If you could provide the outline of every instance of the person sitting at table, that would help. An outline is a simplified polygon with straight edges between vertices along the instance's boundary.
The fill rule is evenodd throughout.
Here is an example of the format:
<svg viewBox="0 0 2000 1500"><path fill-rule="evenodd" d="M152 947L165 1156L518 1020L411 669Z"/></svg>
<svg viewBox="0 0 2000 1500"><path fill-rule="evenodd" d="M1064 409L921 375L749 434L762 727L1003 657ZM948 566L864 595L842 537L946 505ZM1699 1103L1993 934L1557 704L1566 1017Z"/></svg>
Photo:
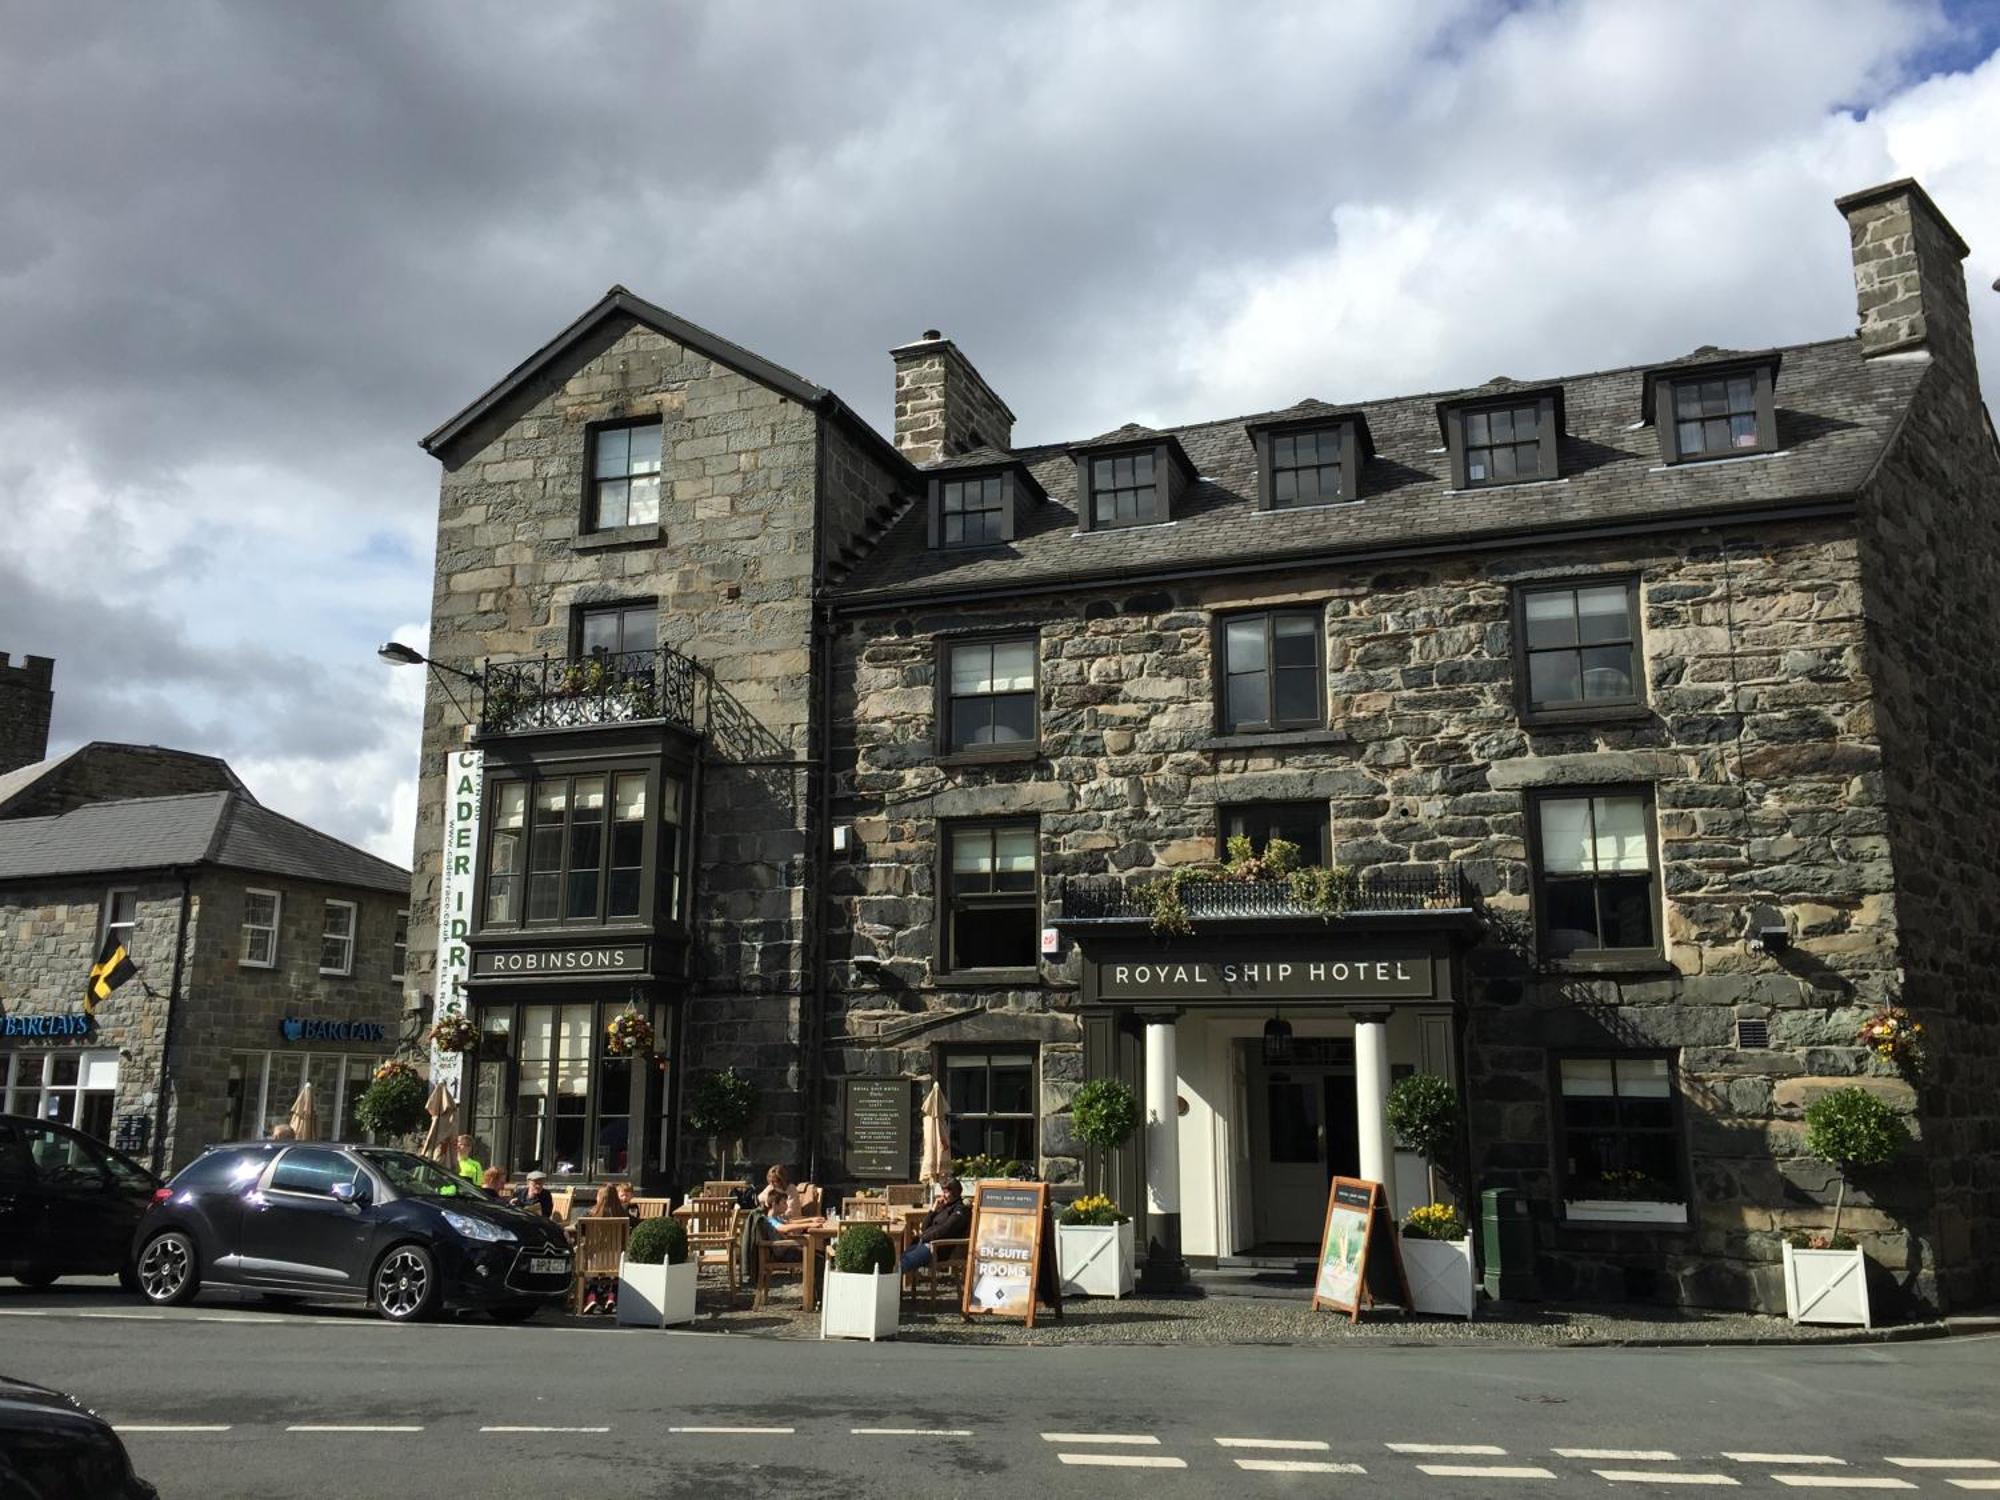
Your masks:
<svg viewBox="0 0 2000 1500"><path fill-rule="evenodd" d="M584 1301L580 1311L583 1316L615 1313L618 1278L613 1274L604 1276L592 1276L586 1279ZM629 1213L620 1203L616 1184L606 1183L599 1187L588 1218L624 1218L629 1222L636 1220L636 1206ZM573 1241L580 1238L580 1229L572 1224L570 1234Z"/></svg>
<svg viewBox="0 0 2000 1500"><path fill-rule="evenodd" d="M818 1189L809 1183L792 1184L786 1167L774 1164L767 1173L767 1186L758 1194L757 1203L772 1228L781 1230L784 1224L816 1214L819 1195Z"/></svg>
<svg viewBox="0 0 2000 1500"><path fill-rule="evenodd" d="M539 1170L532 1170L527 1173L524 1185L515 1191L510 1201L513 1206L550 1218L554 1217L554 1196L546 1187L545 1174Z"/></svg>
<svg viewBox="0 0 2000 1500"><path fill-rule="evenodd" d="M931 1264L935 1258L934 1241L966 1239L970 1228L970 1210L963 1200L962 1188L955 1177L940 1180L933 1205L922 1221L913 1242L900 1258L899 1269L906 1274Z"/></svg>
<svg viewBox="0 0 2000 1500"><path fill-rule="evenodd" d="M498 1197L505 1198L507 1193L507 1179L505 1171L498 1166L486 1168L481 1179L482 1188Z"/></svg>

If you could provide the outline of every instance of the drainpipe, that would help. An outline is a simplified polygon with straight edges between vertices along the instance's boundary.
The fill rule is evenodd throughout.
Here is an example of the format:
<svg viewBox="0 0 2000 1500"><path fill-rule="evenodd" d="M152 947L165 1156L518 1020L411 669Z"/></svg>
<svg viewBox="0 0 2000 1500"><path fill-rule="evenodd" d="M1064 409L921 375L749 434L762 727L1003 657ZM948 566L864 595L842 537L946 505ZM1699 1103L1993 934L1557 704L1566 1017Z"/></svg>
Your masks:
<svg viewBox="0 0 2000 1500"><path fill-rule="evenodd" d="M826 1002L824 892L825 857L830 840L831 780L828 754L832 692L830 615L821 595L826 585L825 532L828 420L822 413L816 427L812 530L811 612L809 630L806 848L804 866L802 957L808 971L801 986L800 1063L803 1073L805 1181L819 1181L820 1118L824 1061L820 1039Z"/></svg>
<svg viewBox="0 0 2000 1500"><path fill-rule="evenodd" d="M160 1070L155 1109L155 1118L150 1163L155 1175L164 1175L164 1141L167 1125L168 1103L171 1087L171 1064L175 1022L181 996L184 965L190 921L192 872L183 868L172 872L180 877L182 886L175 955L162 1034Z"/></svg>

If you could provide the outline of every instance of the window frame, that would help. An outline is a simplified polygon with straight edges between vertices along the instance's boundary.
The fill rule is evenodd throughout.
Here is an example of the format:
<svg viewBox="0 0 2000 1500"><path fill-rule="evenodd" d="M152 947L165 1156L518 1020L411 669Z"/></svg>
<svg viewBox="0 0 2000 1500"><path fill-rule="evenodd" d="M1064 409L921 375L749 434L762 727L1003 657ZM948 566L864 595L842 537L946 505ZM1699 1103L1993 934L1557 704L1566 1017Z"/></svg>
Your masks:
<svg viewBox="0 0 2000 1500"><path fill-rule="evenodd" d="M1283 809L1299 812L1311 811L1319 820L1319 842L1317 850L1302 848L1302 864L1325 867L1331 864L1333 840L1330 801L1314 799L1263 799L1231 802L1218 802L1217 807L1217 858L1227 859L1231 817L1254 815L1257 811L1273 812Z"/></svg>
<svg viewBox="0 0 2000 1500"><path fill-rule="evenodd" d="M99 936L99 952L115 930L125 932L124 945L128 953L132 952L139 915L139 894L137 886L114 886L107 889L102 900ZM114 920L119 896L130 896L132 900L132 913L129 921L121 923Z"/></svg>
<svg viewBox="0 0 2000 1500"><path fill-rule="evenodd" d="M1258 469L1256 508L1261 511L1311 510L1358 503L1362 498L1362 477L1365 460L1373 454L1373 445L1365 419L1356 414L1339 414L1253 424L1247 428L1255 447ZM1275 439L1316 433L1335 432L1340 440L1338 491L1334 499L1279 504L1275 494L1276 472Z"/></svg>
<svg viewBox="0 0 2000 1500"><path fill-rule="evenodd" d="M1452 488L1456 491L1499 489L1522 484L1551 482L1561 478L1560 441L1565 420L1561 391L1548 388L1526 388L1506 393L1485 393L1441 403L1439 408L1449 460ZM1472 481L1468 477L1465 420L1469 415L1516 409L1532 405L1537 409L1537 471L1534 475Z"/></svg>
<svg viewBox="0 0 2000 1500"><path fill-rule="evenodd" d="M1552 1174L1563 1223L1595 1228L1641 1228L1672 1232L1694 1229L1694 1180L1681 1075L1675 1050L1666 1048L1613 1049L1601 1047L1551 1048L1548 1059ZM1612 1061L1615 1083L1617 1062L1665 1061L1671 1122L1664 1130L1640 1130L1631 1133L1670 1136L1674 1143L1674 1158L1679 1177L1680 1199L1631 1199L1634 1204L1682 1207L1682 1220L1571 1214L1570 1203L1599 1201L1576 1196L1577 1183L1571 1179L1567 1143L1569 1128L1565 1120L1562 1064L1579 1061ZM1621 1135L1626 1133L1622 1124L1614 1129Z"/></svg>
<svg viewBox="0 0 2000 1500"><path fill-rule="evenodd" d="M1039 932L1042 925L1042 882L1043 866L1039 816L1021 817L979 817L939 820L937 843L938 873L936 879L935 970L938 975L959 978L1038 980L1040 972ZM1017 831L1025 829L1030 833L1035 862L1029 892L989 892L963 899L956 894L952 879L956 839L963 833ZM1024 907L1031 912L1037 941L1031 943L1027 962L1019 965L973 966L958 964L953 935L954 920L962 899L972 908L1013 909Z"/></svg>
<svg viewBox="0 0 2000 1500"><path fill-rule="evenodd" d="M481 937L510 937L526 940L562 934L655 932L661 924L684 924L682 866L688 854L689 769L653 758L614 757L598 762L527 763L490 768L483 787L479 847L477 851L474 933ZM573 808L575 779L593 777L605 779L605 812L599 862L597 918L529 919L529 896L537 787L559 779L568 785L566 806ZM614 918L608 914L612 871L613 845L618 777L635 774L644 776L649 811L644 823L638 913ZM489 908L498 801L505 787L521 784L527 804L521 834L521 866L512 876L517 880L517 917L505 923L494 923ZM670 866L663 858L661 828L665 820L664 786L669 779L677 785L674 847ZM563 862L558 874L559 909L566 909L573 819L564 817ZM672 904L668 910L660 906L663 879Z"/></svg>
<svg viewBox="0 0 2000 1500"><path fill-rule="evenodd" d="M657 596L636 596L631 598L574 604L571 609L569 658L577 663L590 660L599 653L585 649L585 622L590 617L615 613L619 615L620 636L624 635L626 613L649 608L655 616L652 641L643 647L603 653L606 659L614 661L641 654L649 659L659 650L659 602Z"/></svg>
<svg viewBox="0 0 2000 1500"><path fill-rule="evenodd" d="M390 948L390 979L401 980L407 978L407 962L410 909L399 909L393 915Z"/></svg>
<svg viewBox="0 0 2000 1500"><path fill-rule="evenodd" d="M587 423L584 429L579 520L579 534L585 536L616 535L637 530L657 531L663 528L670 488L664 412L655 411L626 417L612 418ZM627 522L613 526L601 525L599 519L599 490L601 482L596 474L596 449L600 435L614 431L656 425L661 432L659 480L659 518L652 522ZM628 462L627 483L631 477Z"/></svg>
<svg viewBox="0 0 2000 1500"><path fill-rule="evenodd" d="M1075 467L1076 485L1077 529L1085 533L1134 529L1145 526L1167 524L1177 520L1184 484L1196 476L1178 440L1171 433L1070 448L1069 453ZM1098 523L1095 518L1094 463L1100 460L1136 456L1142 452L1153 456L1157 511L1151 520Z"/></svg>
<svg viewBox="0 0 2000 1500"><path fill-rule="evenodd" d="M1327 727L1328 709L1326 614L1324 602L1273 605L1215 613L1211 623L1211 668L1216 734L1230 736L1323 730ZM1275 622L1278 616L1288 614L1309 615L1314 622L1315 661L1314 680L1316 707L1311 719L1279 719L1274 716L1232 725L1229 719L1228 690L1230 675L1227 650L1229 623L1262 616L1265 620L1266 686L1266 710L1273 715L1276 709Z"/></svg>
<svg viewBox="0 0 2000 1500"><path fill-rule="evenodd" d="M1028 1155L1013 1158L1039 1173L1042 1117L1040 1105L1041 1092L1040 1047L1036 1041L1028 1040L1018 1044L974 1043L939 1045L933 1057L934 1078L941 1084L948 1101L950 1094L950 1070L953 1059L984 1058L987 1109L979 1112L961 1112L953 1107L951 1118L954 1127L961 1121L981 1121L1024 1122L1028 1133L1030 1150ZM991 1108L993 1098L992 1075L994 1057L1023 1055L1028 1058L1029 1108L1024 1112L999 1112ZM979 1154L989 1154L983 1144Z"/></svg>
<svg viewBox="0 0 2000 1500"><path fill-rule="evenodd" d="M1525 839L1528 857L1529 896L1534 916L1536 952L1543 968L1569 970L1656 969L1665 967L1664 880L1660 857L1656 787L1650 783L1614 783L1589 785L1554 785L1532 788L1527 795ZM1558 954L1551 951L1540 814L1543 803L1554 801L1586 801L1598 797L1634 797L1641 799L1647 842L1649 884L1648 907L1652 917L1653 943L1645 948L1596 948ZM1582 877L1597 882L1604 877L1595 875Z"/></svg>
<svg viewBox="0 0 2000 1500"><path fill-rule="evenodd" d="M359 934L359 907L357 902L336 898L323 898L321 945L318 969L320 975L328 977L353 977ZM343 940L345 944L345 961L342 967L329 967L325 962L325 944L336 935L329 930L328 919L336 908L347 911L348 923Z"/></svg>
<svg viewBox="0 0 2000 1500"><path fill-rule="evenodd" d="M239 925L240 942L238 961L239 966L267 969L276 969L279 959L283 909L283 895L281 891L265 888L245 887L242 920ZM250 897L270 897L272 904L272 915L269 927L249 922ZM250 957L249 934L253 931L268 931L271 936L269 957L261 960Z"/></svg>
<svg viewBox="0 0 2000 1500"><path fill-rule="evenodd" d="M1655 372L1648 377L1648 411L1658 430L1662 464L1679 466L1712 462L1778 452L1775 395L1776 365L1767 361L1748 361L1710 365L1681 367ZM1680 449L1677 420L1677 386L1733 378L1750 375L1756 384L1753 399L1758 428L1757 445L1683 454Z"/></svg>
<svg viewBox="0 0 2000 1500"><path fill-rule="evenodd" d="M1648 717L1651 713L1645 655L1642 578L1637 573L1620 573L1528 580L1516 583L1510 590L1510 620L1516 715L1524 726L1555 725ZM1627 588L1633 691L1627 698L1583 701L1573 704L1543 707L1533 703L1530 666L1531 651L1527 641L1527 600L1529 595L1620 585ZM1581 646L1545 650L1581 650Z"/></svg>
<svg viewBox="0 0 2000 1500"><path fill-rule="evenodd" d="M1042 714L1041 709L1042 667L1039 629L941 636L937 639L935 665L934 750L941 760L954 763L1036 759L1041 749ZM952 691L952 660L957 649L1026 644L1030 648L1033 661L1033 684L1027 695L1031 698L1032 732L1026 740L954 748L952 713L958 698ZM1020 694L974 695L980 701L996 697L1012 697Z"/></svg>

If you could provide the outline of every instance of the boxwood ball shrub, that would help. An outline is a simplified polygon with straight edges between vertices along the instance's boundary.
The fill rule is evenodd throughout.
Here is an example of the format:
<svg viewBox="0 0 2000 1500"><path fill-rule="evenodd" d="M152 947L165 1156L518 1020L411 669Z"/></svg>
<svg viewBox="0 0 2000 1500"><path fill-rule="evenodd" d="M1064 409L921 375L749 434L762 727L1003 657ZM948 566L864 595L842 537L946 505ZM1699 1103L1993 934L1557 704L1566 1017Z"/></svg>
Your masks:
<svg viewBox="0 0 2000 1500"><path fill-rule="evenodd" d="M1805 1108L1805 1147L1813 1156L1837 1168L1841 1178L1835 1206L1831 1237L1836 1242L1841 1238L1839 1227L1849 1171L1880 1167L1892 1159L1909 1140L1907 1128L1891 1107L1876 1095L1858 1086L1847 1086L1817 1097Z"/></svg>
<svg viewBox="0 0 2000 1500"><path fill-rule="evenodd" d="M1457 1133L1458 1099L1453 1085L1441 1075L1420 1073L1404 1078L1393 1086L1385 1103L1390 1128L1435 1167L1449 1156Z"/></svg>
<svg viewBox="0 0 2000 1500"><path fill-rule="evenodd" d="M1088 1146L1112 1151L1124 1144L1140 1123L1140 1105L1132 1089L1116 1079L1094 1079L1083 1084L1072 1099L1071 1110L1073 1131Z"/></svg>
<svg viewBox="0 0 2000 1500"><path fill-rule="evenodd" d="M427 1093L424 1079L413 1070L400 1070L386 1073L369 1084L355 1104L355 1117L363 1127L380 1136L399 1137L412 1133L427 1117L425 1108Z"/></svg>
<svg viewBox="0 0 2000 1500"><path fill-rule="evenodd" d="M835 1240L834 1253L835 1269L845 1274L885 1274L895 1269L897 1258L893 1243L884 1229L872 1223L854 1223L843 1228Z"/></svg>
<svg viewBox="0 0 2000 1500"><path fill-rule="evenodd" d="M688 1259L689 1247L686 1229L679 1221L671 1217L658 1217L641 1220L632 1230L627 1244L626 1259L637 1264L684 1264Z"/></svg>

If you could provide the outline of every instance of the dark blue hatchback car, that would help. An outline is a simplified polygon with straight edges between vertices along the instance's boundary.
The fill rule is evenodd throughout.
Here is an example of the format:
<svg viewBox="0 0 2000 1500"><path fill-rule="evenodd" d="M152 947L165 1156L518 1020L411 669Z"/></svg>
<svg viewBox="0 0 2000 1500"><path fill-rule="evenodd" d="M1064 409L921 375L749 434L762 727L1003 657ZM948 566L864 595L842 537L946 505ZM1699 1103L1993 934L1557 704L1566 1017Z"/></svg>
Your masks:
<svg viewBox="0 0 2000 1500"><path fill-rule="evenodd" d="M521 1321L562 1298L570 1288L571 1254L561 1229L538 1215L521 1212L421 1156L382 1147L261 1141L212 1147L158 1191L131 1244L139 1292L156 1305L184 1303L205 1285L258 1291L275 1300L339 1300L370 1303L389 1321L415 1321L447 1308L478 1308L503 1321Z"/></svg>

